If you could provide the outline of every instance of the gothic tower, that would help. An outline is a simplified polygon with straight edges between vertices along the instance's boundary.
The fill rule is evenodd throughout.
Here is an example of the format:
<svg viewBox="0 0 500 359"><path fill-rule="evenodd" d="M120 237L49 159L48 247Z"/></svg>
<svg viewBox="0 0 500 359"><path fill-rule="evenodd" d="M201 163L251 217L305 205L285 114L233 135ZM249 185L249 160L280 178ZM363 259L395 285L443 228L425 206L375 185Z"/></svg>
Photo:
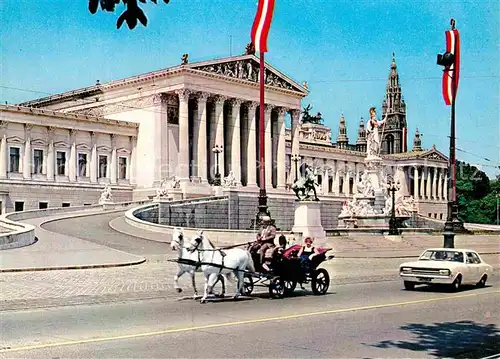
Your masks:
<svg viewBox="0 0 500 359"><path fill-rule="evenodd" d="M382 119L385 118L386 113L388 114L388 118L384 128L381 149L381 154L388 154L406 152L407 150L407 133L406 110L406 106L402 94L395 58L393 53L391 68L387 85L385 99L382 108Z"/></svg>
<svg viewBox="0 0 500 359"><path fill-rule="evenodd" d="M348 144L347 130L345 120L343 114L342 114L340 118L339 125L339 133L337 139L337 147L342 149L346 149Z"/></svg>

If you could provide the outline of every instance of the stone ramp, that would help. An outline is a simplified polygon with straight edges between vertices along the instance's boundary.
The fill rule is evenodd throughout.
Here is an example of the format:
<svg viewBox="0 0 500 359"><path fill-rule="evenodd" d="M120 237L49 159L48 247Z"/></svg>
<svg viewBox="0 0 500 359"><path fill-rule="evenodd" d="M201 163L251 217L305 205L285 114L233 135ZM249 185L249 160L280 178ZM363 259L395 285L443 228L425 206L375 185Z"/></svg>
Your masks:
<svg viewBox="0 0 500 359"><path fill-rule="evenodd" d="M34 244L25 247L5 250L0 251L0 272L33 271L65 269L76 269L99 268L123 266L143 263L146 259L142 257L130 254L73 237L48 231L40 227L43 223L67 217L59 215L48 217L29 219L22 221L35 226L35 234L38 240ZM86 213L80 216L96 215ZM72 217L79 214L75 213L70 216Z"/></svg>

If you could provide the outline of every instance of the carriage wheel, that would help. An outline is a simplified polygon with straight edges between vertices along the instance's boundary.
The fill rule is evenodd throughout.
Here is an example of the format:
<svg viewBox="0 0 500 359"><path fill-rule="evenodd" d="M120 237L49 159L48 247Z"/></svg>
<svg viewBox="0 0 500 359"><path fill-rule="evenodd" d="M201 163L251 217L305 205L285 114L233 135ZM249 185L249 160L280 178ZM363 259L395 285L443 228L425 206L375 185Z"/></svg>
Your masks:
<svg viewBox="0 0 500 359"><path fill-rule="evenodd" d="M297 284L297 282L293 280L285 280L283 281L284 289L284 294L288 294L292 293L295 289Z"/></svg>
<svg viewBox="0 0 500 359"><path fill-rule="evenodd" d="M245 273L243 284L243 295L248 296L250 296L253 291L254 287L253 278L250 276L246 274Z"/></svg>
<svg viewBox="0 0 500 359"><path fill-rule="evenodd" d="M283 281L278 277L277 277L270 280L269 289L269 294L272 299L282 298L284 294L285 288Z"/></svg>
<svg viewBox="0 0 500 359"><path fill-rule="evenodd" d="M312 283L311 284L312 290L315 295L321 295L326 293L329 287L330 281L329 275L327 271L325 269L321 268L320 268L313 273Z"/></svg>

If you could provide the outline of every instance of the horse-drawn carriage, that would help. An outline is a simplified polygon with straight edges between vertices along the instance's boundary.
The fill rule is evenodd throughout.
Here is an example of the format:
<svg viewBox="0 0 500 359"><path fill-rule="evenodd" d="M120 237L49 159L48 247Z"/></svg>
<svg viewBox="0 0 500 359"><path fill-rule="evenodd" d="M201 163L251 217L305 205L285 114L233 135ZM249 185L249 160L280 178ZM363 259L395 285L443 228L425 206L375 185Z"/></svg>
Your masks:
<svg viewBox="0 0 500 359"><path fill-rule="evenodd" d="M268 287L270 298L280 298L293 292L298 284L303 288L303 285L310 283L312 291L315 295L322 295L326 293L329 287L330 279L329 273L325 268L317 268L321 263L334 257L332 255L327 256L328 248L318 248L319 253L312 258L309 268L305 269L297 255L301 247L300 245L293 245L285 250L281 253L277 252L273 257L270 271L266 271L262 269L252 272L245 272L244 279L243 291L246 296L252 293L255 286L259 286Z"/></svg>
<svg viewBox="0 0 500 359"><path fill-rule="evenodd" d="M321 263L332 258L332 255L326 256L329 249L321 248L318 253L312 259L307 269L302 265L300 259L296 256L302 246L296 245L286 249L281 253L277 250L272 259L270 271L264 271L259 262L256 267L252 255L246 250L234 246L223 248L216 248L205 235L201 232L194 236L188 246L184 246L184 236L181 229L177 229L174 233L171 245L172 249L178 251L178 258L172 261L179 263L179 270L174 279L176 289L180 290L177 279L184 273L190 273L195 297L197 293L194 278L196 271L202 271L205 278L205 288L201 303L205 302L208 296L213 293L214 285L220 281L222 285L222 297L225 293L224 281L233 274L238 280L235 297L236 298L242 294L250 295L256 286L268 287L271 298L281 298L285 295L293 292L298 284L303 288L304 284L311 283L312 292L317 295L325 294L329 287L329 273L325 268L317 268ZM249 244L245 243L239 246Z"/></svg>

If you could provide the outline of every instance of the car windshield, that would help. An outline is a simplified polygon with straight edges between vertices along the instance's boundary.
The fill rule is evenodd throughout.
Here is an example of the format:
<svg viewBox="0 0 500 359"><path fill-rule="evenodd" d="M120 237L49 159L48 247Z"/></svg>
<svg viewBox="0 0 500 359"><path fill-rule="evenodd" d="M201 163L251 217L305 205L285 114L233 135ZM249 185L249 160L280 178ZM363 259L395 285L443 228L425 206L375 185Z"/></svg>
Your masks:
<svg viewBox="0 0 500 359"><path fill-rule="evenodd" d="M463 252L444 250L427 250L429 251L424 252L419 259L420 260L431 260L444 261L463 262L464 260Z"/></svg>

